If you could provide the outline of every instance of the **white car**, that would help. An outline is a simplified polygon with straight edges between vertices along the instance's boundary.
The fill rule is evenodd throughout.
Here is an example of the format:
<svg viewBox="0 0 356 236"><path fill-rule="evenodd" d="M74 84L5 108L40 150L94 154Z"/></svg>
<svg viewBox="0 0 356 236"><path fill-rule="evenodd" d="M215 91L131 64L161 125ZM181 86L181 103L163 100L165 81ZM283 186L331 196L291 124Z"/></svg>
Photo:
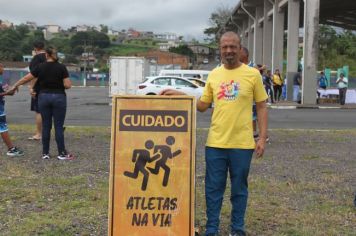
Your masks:
<svg viewBox="0 0 356 236"><path fill-rule="evenodd" d="M188 80L201 87L205 87L206 82L200 79L196 78L187 78Z"/></svg>
<svg viewBox="0 0 356 236"><path fill-rule="evenodd" d="M154 77L146 77L146 78L143 82L138 85L138 88L136 92L137 95L157 95L163 90L168 89L172 89L186 93L187 95L191 95L196 97L198 98L202 95L203 91L203 87L198 86L185 78L172 76L156 76Z"/></svg>

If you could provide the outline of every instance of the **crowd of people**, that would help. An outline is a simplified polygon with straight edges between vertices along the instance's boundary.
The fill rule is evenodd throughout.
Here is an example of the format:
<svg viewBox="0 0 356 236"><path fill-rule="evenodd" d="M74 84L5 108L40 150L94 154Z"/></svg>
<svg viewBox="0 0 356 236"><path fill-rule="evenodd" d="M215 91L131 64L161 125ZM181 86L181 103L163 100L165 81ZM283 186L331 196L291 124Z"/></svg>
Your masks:
<svg viewBox="0 0 356 236"><path fill-rule="evenodd" d="M264 65L258 64L257 65L253 63L254 62L248 60L249 54L248 50L245 46L241 48L240 61L243 63L251 67L255 68L259 71L262 78L263 85L265 89L268 96L268 101L267 99L268 104L274 103L282 101L286 99L286 83L285 79L283 79L279 69L275 69L274 73Z"/></svg>

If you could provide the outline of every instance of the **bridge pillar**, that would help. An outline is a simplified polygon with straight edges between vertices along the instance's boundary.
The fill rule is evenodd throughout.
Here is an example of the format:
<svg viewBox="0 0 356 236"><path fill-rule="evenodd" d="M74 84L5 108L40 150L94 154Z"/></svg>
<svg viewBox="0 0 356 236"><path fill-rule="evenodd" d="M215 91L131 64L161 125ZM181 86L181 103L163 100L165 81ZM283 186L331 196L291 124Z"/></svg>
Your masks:
<svg viewBox="0 0 356 236"><path fill-rule="evenodd" d="M315 79L317 75L318 51L319 44L318 43L319 22L320 4L320 0L315 0L311 1L304 1L304 32L303 55L304 61L302 78L303 82L302 87L302 104L316 104L316 83Z"/></svg>
<svg viewBox="0 0 356 236"><path fill-rule="evenodd" d="M251 60L255 62L254 51L254 29L252 27L254 24L254 20L250 17L249 16L248 23L248 47L249 53Z"/></svg>
<svg viewBox="0 0 356 236"><path fill-rule="evenodd" d="M280 0L275 0L275 2L273 6L273 36L272 45L272 71L276 70L274 69L279 69L281 73L283 70L283 47L284 25L284 19L285 13L283 9L279 10L278 4Z"/></svg>
<svg viewBox="0 0 356 236"><path fill-rule="evenodd" d="M263 26L258 23L259 19L263 17L264 11L264 9L262 5L256 7L256 11L255 15L256 19L254 23L254 43L255 41L254 48L254 55L255 63L258 64L263 64Z"/></svg>
<svg viewBox="0 0 356 236"><path fill-rule="evenodd" d="M267 68L273 69L272 68L272 37L273 27L272 20L268 18L268 13L272 8L272 6L269 0L264 0L264 13L263 32L263 64L267 66Z"/></svg>
<svg viewBox="0 0 356 236"><path fill-rule="evenodd" d="M248 48L248 34L246 34L246 32L248 29L248 18L247 18L243 20L242 32L242 36L241 41L242 39L242 45L247 48Z"/></svg>
<svg viewBox="0 0 356 236"><path fill-rule="evenodd" d="M287 50L287 100L292 101L293 99L293 79L298 70L298 56L299 34L299 24L300 4L300 0L288 0L288 27Z"/></svg>

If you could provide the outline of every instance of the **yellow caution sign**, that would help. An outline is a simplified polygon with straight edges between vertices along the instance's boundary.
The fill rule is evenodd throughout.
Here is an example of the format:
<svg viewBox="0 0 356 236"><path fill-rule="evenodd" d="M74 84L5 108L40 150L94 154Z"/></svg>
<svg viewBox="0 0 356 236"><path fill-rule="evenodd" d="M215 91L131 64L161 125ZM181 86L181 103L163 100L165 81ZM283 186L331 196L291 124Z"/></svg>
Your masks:
<svg viewBox="0 0 356 236"><path fill-rule="evenodd" d="M115 96L113 99L110 174L109 215L109 226L108 235L113 236L194 236L194 219L195 153L195 134L196 110L195 97L185 96Z"/></svg>

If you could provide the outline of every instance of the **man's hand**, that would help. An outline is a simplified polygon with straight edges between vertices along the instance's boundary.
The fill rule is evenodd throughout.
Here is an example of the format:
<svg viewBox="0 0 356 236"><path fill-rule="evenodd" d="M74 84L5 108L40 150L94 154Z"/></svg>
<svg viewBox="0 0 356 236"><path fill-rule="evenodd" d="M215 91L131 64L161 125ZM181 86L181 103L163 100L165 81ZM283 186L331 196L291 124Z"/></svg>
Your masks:
<svg viewBox="0 0 356 236"><path fill-rule="evenodd" d="M262 158L264 153L266 141L266 138L261 138L263 137L259 138L256 144L256 146L255 150L257 158Z"/></svg>
<svg viewBox="0 0 356 236"><path fill-rule="evenodd" d="M176 90L170 89L164 89L166 90L162 90L159 94L160 95L169 95L167 96L176 95L187 95L184 93Z"/></svg>
<svg viewBox="0 0 356 236"><path fill-rule="evenodd" d="M30 88L30 93L31 97L35 98L36 97L36 93L33 88Z"/></svg>
<svg viewBox="0 0 356 236"><path fill-rule="evenodd" d="M18 88L16 87L12 87L4 93L6 94L4 95L8 95L11 96L15 94L15 92L18 92Z"/></svg>

